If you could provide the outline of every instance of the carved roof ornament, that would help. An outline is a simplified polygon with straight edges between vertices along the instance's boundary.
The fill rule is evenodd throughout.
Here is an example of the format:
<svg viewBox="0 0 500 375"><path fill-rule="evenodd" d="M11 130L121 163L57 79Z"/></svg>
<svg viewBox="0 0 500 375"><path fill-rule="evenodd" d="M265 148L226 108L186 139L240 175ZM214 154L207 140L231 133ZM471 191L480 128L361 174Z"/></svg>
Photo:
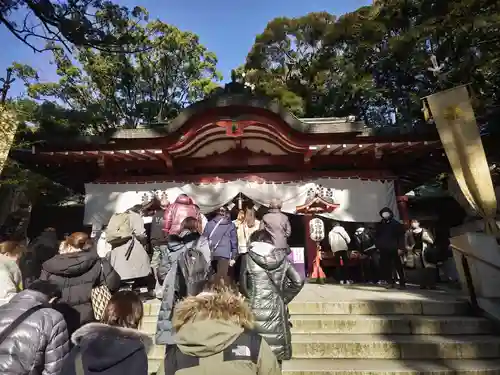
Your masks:
<svg viewBox="0 0 500 375"><path fill-rule="evenodd" d="M234 69L231 72L231 82L227 83L224 88L223 94L251 94L251 88L246 85L245 84L244 79L244 75L240 77Z"/></svg>
<svg viewBox="0 0 500 375"><path fill-rule="evenodd" d="M335 203L334 198L333 189L324 187L322 185L318 185L308 190L305 204L296 207L296 213L307 214L329 213L334 211L339 205Z"/></svg>
<svg viewBox="0 0 500 375"><path fill-rule="evenodd" d="M160 201L168 201L168 195L167 191L163 191L161 194L160 198L159 196Z"/></svg>
<svg viewBox="0 0 500 375"><path fill-rule="evenodd" d="M141 199L142 204L144 204L150 201L151 199L150 200L150 196L149 194L145 192L142 196Z"/></svg>

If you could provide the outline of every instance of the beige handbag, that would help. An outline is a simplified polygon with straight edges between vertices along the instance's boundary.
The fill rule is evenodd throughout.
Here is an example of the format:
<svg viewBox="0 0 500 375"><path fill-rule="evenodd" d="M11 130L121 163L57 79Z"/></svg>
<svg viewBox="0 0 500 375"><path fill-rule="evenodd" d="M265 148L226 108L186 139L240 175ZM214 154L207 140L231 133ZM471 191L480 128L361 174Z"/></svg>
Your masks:
<svg viewBox="0 0 500 375"><path fill-rule="evenodd" d="M412 251L407 251L403 257L403 263L406 268L412 269L416 267L416 259L415 261L416 256L414 252Z"/></svg>
<svg viewBox="0 0 500 375"><path fill-rule="evenodd" d="M101 320L107 305L112 296L111 292L105 283L93 288L91 292L91 299L94 316L96 320ZM103 265L101 260L100 264L101 266L101 273L104 275Z"/></svg>

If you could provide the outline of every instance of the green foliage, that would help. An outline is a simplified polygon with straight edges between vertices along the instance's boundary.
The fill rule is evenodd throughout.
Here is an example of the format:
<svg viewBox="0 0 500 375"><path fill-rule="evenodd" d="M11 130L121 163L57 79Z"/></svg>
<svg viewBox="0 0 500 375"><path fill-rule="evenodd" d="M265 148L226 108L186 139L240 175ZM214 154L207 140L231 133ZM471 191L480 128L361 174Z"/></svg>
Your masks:
<svg viewBox="0 0 500 375"><path fill-rule="evenodd" d="M216 70L217 58L202 45L195 34L183 31L157 20L137 28L136 32L144 37L135 45L137 52L126 54L116 54L85 48L78 49L74 56L68 56L62 48L53 48L53 61L59 78L57 82L41 82L29 67L15 63L15 71L26 83L29 96L41 103L37 115L40 130L48 134L65 134L69 135L86 134L98 134L110 129L121 127L135 128L139 125L165 121L177 116L181 109L194 102L202 99L218 86L214 81L221 80L220 73Z"/></svg>
<svg viewBox="0 0 500 375"><path fill-rule="evenodd" d="M51 181L47 178L25 168L14 160L9 158L3 166L1 173L0 186L0 195L9 190L15 191L21 193L32 202L48 201L52 203L70 195L70 191L66 188ZM1 125L2 149L7 148L28 148L33 145L34 134L38 129L32 126L40 120L40 106L35 102L29 99L19 99L19 100L7 102L5 108L13 117L8 120L10 124L14 121L18 123L17 131L12 145L6 145L5 143L8 138L8 126Z"/></svg>
<svg viewBox="0 0 500 375"><path fill-rule="evenodd" d="M420 98L441 89L460 84L471 83L476 95L475 105L480 123L493 125L500 116L500 48L500 6L497 1L487 0L383 0L374 5L361 8L338 19L327 13L312 13L295 19L277 18L269 23L263 33L257 36L244 67L240 68L240 74L246 72L245 79L256 86L256 90L276 98L297 115L309 117L318 116L342 116L353 114L373 127L388 127L397 131L425 131L421 110ZM438 79L429 71L431 55L435 55L440 63L444 64L444 74Z"/></svg>
<svg viewBox="0 0 500 375"><path fill-rule="evenodd" d="M16 62L11 66L13 74L25 84L27 97L9 101L7 105L17 118L19 125L13 149L28 148L47 139L65 139L79 136L100 134L108 130L166 121L178 115L182 108L205 97L218 87L216 81L221 80L221 75L216 69L217 57L200 44L196 34L181 31L160 21L142 22L147 20L147 12L141 8L130 10L105 2L96 1L94 5L95 16L100 28L115 35L117 39L106 46L89 42L75 43L79 48L68 49L51 43L52 59L58 78L54 83L41 80L36 70L28 65ZM70 192L65 188L24 168L13 160L9 159L2 174L0 189L21 189L32 202L43 200L51 202L66 197ZM127 35L127 53L116 53L110 45L118 47L119 37L121 49ZM78 1L71 1L68 6L83 4Z"/></svg>
<svg viewBox="0 0 500 375"><path fill-rule="evenodd" d="M55 45L64 45L67 50L71 51L71 45L79 47L89 47L109 52L129 53L144 36L136 32L142 21L147 21L149 16L146 10L141 7L136 7L131 10L107 0L76 0L60 1L38 0L5 0L0 3L0 23L23 43L27 45L37 52L53 49ZM40 42L45 43L45 47L40 47Z"/></svg>

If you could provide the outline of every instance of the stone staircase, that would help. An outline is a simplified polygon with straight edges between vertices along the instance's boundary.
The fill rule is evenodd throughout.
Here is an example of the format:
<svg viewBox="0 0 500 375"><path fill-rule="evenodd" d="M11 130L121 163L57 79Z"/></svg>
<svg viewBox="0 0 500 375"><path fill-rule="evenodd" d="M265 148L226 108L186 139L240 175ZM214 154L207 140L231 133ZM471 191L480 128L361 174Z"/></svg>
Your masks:
<svg viewBox="0 0 500 375"><path fill-rule="evenodd" d="M391 291L376 287L323 285L306 285L303 291L289 307L292 318L292 334L293 360L283 363L283 373L289 375L376 375L403 374L407 375L426 374L467 375L500 374L500 337L496 336L493 324L485 318L471 316L468 303L459 296L441 292L401 291ZM142 328L146 333L154 334L159 303L148 303ZM164 355L164 347L157 346L149 353L151 373L155 371Z"/></svg>

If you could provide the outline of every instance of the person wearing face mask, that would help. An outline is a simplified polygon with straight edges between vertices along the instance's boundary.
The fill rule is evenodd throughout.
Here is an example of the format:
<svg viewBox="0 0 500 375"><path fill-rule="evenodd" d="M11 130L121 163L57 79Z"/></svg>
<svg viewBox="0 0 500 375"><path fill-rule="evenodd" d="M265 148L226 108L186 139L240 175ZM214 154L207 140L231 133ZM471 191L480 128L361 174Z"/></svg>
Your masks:
<svg viewBox="0 0 500 375"><path fill-rule="evenodd" d="M375 234L375 245L380 254L380 265L381 277L387 281L389 289L395 287L395 281L394 274L397 273L399 278L399 283L400 289L406 289L406 282L403 267L400 256L404 248L404 242L405 230L403 225L398 221L394 219L394 215L391 209L385 206L379 213L382 219L377 226Z"/></svg>
<svg viewBox="0 0 500 375"><path fill-rule="evenodd" d="M421 227L419 221L414 219L415 220L411 220L411 228L406 232L405 239L405 243L406 251L412 254L415 259L415 266L419 271L419 281L421 289L436 289L436 265L437 261L433 258L435 253L434 246L434 241L429 231Z"/></svg>

